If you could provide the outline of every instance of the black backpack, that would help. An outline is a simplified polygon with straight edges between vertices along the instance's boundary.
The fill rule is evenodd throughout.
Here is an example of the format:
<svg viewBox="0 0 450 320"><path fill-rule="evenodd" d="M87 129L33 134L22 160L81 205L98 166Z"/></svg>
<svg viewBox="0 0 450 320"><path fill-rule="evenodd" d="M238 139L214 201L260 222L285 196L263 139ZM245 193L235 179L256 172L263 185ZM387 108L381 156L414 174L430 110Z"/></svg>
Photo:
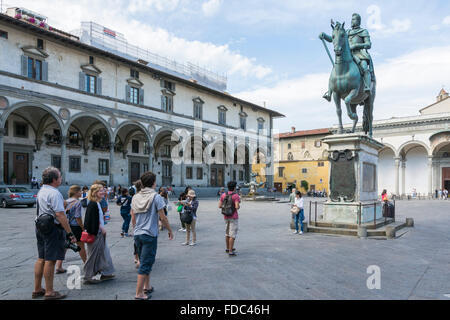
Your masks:
<svg viewBox="0 0 450 320"><path fill-rule="evenodd" d="M228 216L228 217L233 215L235 211L235 206L232 200L233 195L237 193L232 192L234 193L230 194L227 194L224 199L222 205L222 213L224 216Z"/></svg>
<svg viewBox="0 0 450 320"><path fill-rule="evenodd" d="M180 218L181 222L185 223L186 224L191 224L193 219L193 213L191 208L187 206L185 206L185 207L181 214Z"/></svg>

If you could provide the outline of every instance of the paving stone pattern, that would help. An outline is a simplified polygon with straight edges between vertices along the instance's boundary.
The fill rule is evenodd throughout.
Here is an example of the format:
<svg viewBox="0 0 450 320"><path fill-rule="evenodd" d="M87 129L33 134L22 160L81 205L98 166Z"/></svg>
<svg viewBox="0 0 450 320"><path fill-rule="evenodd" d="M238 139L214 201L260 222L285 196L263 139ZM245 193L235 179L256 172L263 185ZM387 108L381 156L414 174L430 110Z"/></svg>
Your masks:
<svg viewBox="0 0 450 320"><path fill-rule="evenodd" d="M450 201L397 201L397 219L414 218L416 226L399 238L392 240L366 240L345 236L330 236L310 233L296 236L289 228L290 220L289 206L285 203L243 202L240 214L238 238L236 242L237 257L229 257L224 251L224 220L218 209L216 199L200 200L197 227L198 246L192 247L180 245L185 241L185 233L177 231L180 226L178 214L173 211L169 212L169 220L175 232L175 240L169 241L165 230L159 237L157 259L151 275L151 282L155 289L152 299L270 299L300 300L312 299L450 299L450 267ZM0 209L1 224L0 233L0 299L30 299L33 288L33 269L37 254L34 226L35 209L19 208ZM68 299L90 300L95 299L133 299L136 285L136 271L133 260L133 238L120 238L122 220L117 206L111 202L112 220L107 226L107 239L116 269L116 279L94 285L82 285L80 290L69 290L66 285L68 274L55 275L55 289L68 294ZM371 264L381 267L381 290L368 290L366 283L369 275L366 270ZM83 266L76 253L68 252L64 268L70 265ZM307 220L309 200L305 199L305 215Z"/></svg>

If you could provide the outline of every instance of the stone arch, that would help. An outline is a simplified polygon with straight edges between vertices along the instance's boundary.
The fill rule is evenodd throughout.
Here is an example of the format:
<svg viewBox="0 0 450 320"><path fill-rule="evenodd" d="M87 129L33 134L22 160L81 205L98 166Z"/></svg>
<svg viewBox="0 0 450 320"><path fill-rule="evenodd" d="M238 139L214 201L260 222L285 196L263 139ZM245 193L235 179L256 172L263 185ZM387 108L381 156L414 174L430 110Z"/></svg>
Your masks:
<svg viewBox="0 0 450 320"><path fill-rule="evenodd" d="M35 102L28 101L24 101L16 103L6 110L5 110L1 116L1 120L0 125L3 129L8 118L13 112L25 107L33 107L42 109L49 113L51 115L52 115L55 120L59 126L62 131L64 127L64 125L58 114L51 108L43 104Z"/></svg>
<svg viewBox="0 0 450 320"><path fill-rule="evenodd" d="M69 119L63 128L64 135L68 136L67 135L70 127L77 119L84 118L93 118L99 121L104 127L108 133L111 142L112 141L113 141L114 134L111 128L109 123L103 118L99 115L91 113L88 113L80 112ZM85 134L86 137L89 134Z"/></svg>
<svg viewBox="0 0 450 320"><path fill-rule="evenodd" d="M424 194L428 194L429 191L425 182L428 180L428 159L430 156L430 151L428 146L424 143L420 141L410 141L403 144L399 149L399 155L402 159L402 193L409 194L415 189L417 193Z"/></svg>
<svg viewBox="0 0 450 320"><path fill-rule="evenodd" d="M398 152L397 154L398 156L402 156L406 154L411 150L416 147L421 146L426 150L427 154L427 155L431 155L430 151L430 147L425 143L419 140L411 140L404 143L398 148Z"/></svg>
<svg viewBox="0 0 450 320"><path fill-rule="evenodd" d="M389 149L394 153L395 157L398 157L399 155L399 153L397 149L391 144L387 143L383 143L384 147L380 150L379 151L379 155L382 152L387 151L385 150Z"/></svg>
<svg viewBox="0 0 450 320"><path fill-rule="evenodd" d="M113 133L112 140L115 141L115 139L117 136L120 130L126 126L132 126L132 125L136 126L143 132L146 137L150 146L151 142L152 144L152 138L147 128L140 123L135 121L124 121L118 126L117 127Z"/></svg>

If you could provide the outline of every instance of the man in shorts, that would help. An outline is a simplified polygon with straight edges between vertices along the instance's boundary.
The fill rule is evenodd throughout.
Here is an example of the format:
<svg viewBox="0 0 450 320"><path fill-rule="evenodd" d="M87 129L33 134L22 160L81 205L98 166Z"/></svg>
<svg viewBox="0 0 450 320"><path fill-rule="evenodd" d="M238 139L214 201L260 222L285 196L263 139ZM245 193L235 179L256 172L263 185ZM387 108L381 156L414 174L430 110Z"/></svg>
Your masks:
<svg viewBox="0 0 450 320"><path fill-rule="evenodd" d="M228 188L228 192L221 195L219 202L219 208L222 208L224 200L226 196L230 195L234 206L234 213L230 216L224 216L226 228L226 235L225 239L226 243L226 253L231 257L236 256L234 245L238 230L238 211L240 208L240 196L236 192L236 187L237 183L234 181L230 181L227 186Z"/></svg>
<svg viewBox="0 0 450 320"><path fill-rule="evenodd" d="M54 224L50 231L44 234L36 228L36 233L38 253L38 259L35 264L34 272L35 280L35 289L32 294L32 298L44 297L47 300L53 300L62 299L67 296L53 290L53 281L56 261L64 259L66 238L76 244L76 239L72 232L67 218L65 212L63 195L57 189L61 184L61 175L59 169L52 167L44 169L42 176L43 185L37 196L38 217L45 215L51 215L54 219L52 223ZM45 280L45 290L42 286L42 280L43 276Z"/></svg>

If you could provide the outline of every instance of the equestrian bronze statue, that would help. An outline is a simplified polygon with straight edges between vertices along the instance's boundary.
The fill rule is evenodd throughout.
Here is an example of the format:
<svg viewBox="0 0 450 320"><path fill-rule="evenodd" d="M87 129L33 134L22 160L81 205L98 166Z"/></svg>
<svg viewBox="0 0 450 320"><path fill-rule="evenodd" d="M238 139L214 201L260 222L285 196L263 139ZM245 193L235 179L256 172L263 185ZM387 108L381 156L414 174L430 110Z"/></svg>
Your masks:
<svg viewBox="0 0 450 320"><path fill-rule="evenodd" d="M330 102L332 97L335 103L339 122L339 134L344 133L342 122L341 99L346 103L348 117L353 121L352 133L354 132L358 121L358 117L356 109L358 105L364 106L363 119L363 131L372 138L373 109L376 92L376 82L372 60L367 50L371 49L371 43L369 34L367 30L360 27L361 21L361 17L357 14L353 14L352 21L352 29L345 31L345 23L335 22L331 21L332 33L332 37L322 32L319 37L323 42L333 65L329 81L329 88L327 93L323 97ZM335 55L335 61L333 61L324 40L333 43Z"/></svg>

